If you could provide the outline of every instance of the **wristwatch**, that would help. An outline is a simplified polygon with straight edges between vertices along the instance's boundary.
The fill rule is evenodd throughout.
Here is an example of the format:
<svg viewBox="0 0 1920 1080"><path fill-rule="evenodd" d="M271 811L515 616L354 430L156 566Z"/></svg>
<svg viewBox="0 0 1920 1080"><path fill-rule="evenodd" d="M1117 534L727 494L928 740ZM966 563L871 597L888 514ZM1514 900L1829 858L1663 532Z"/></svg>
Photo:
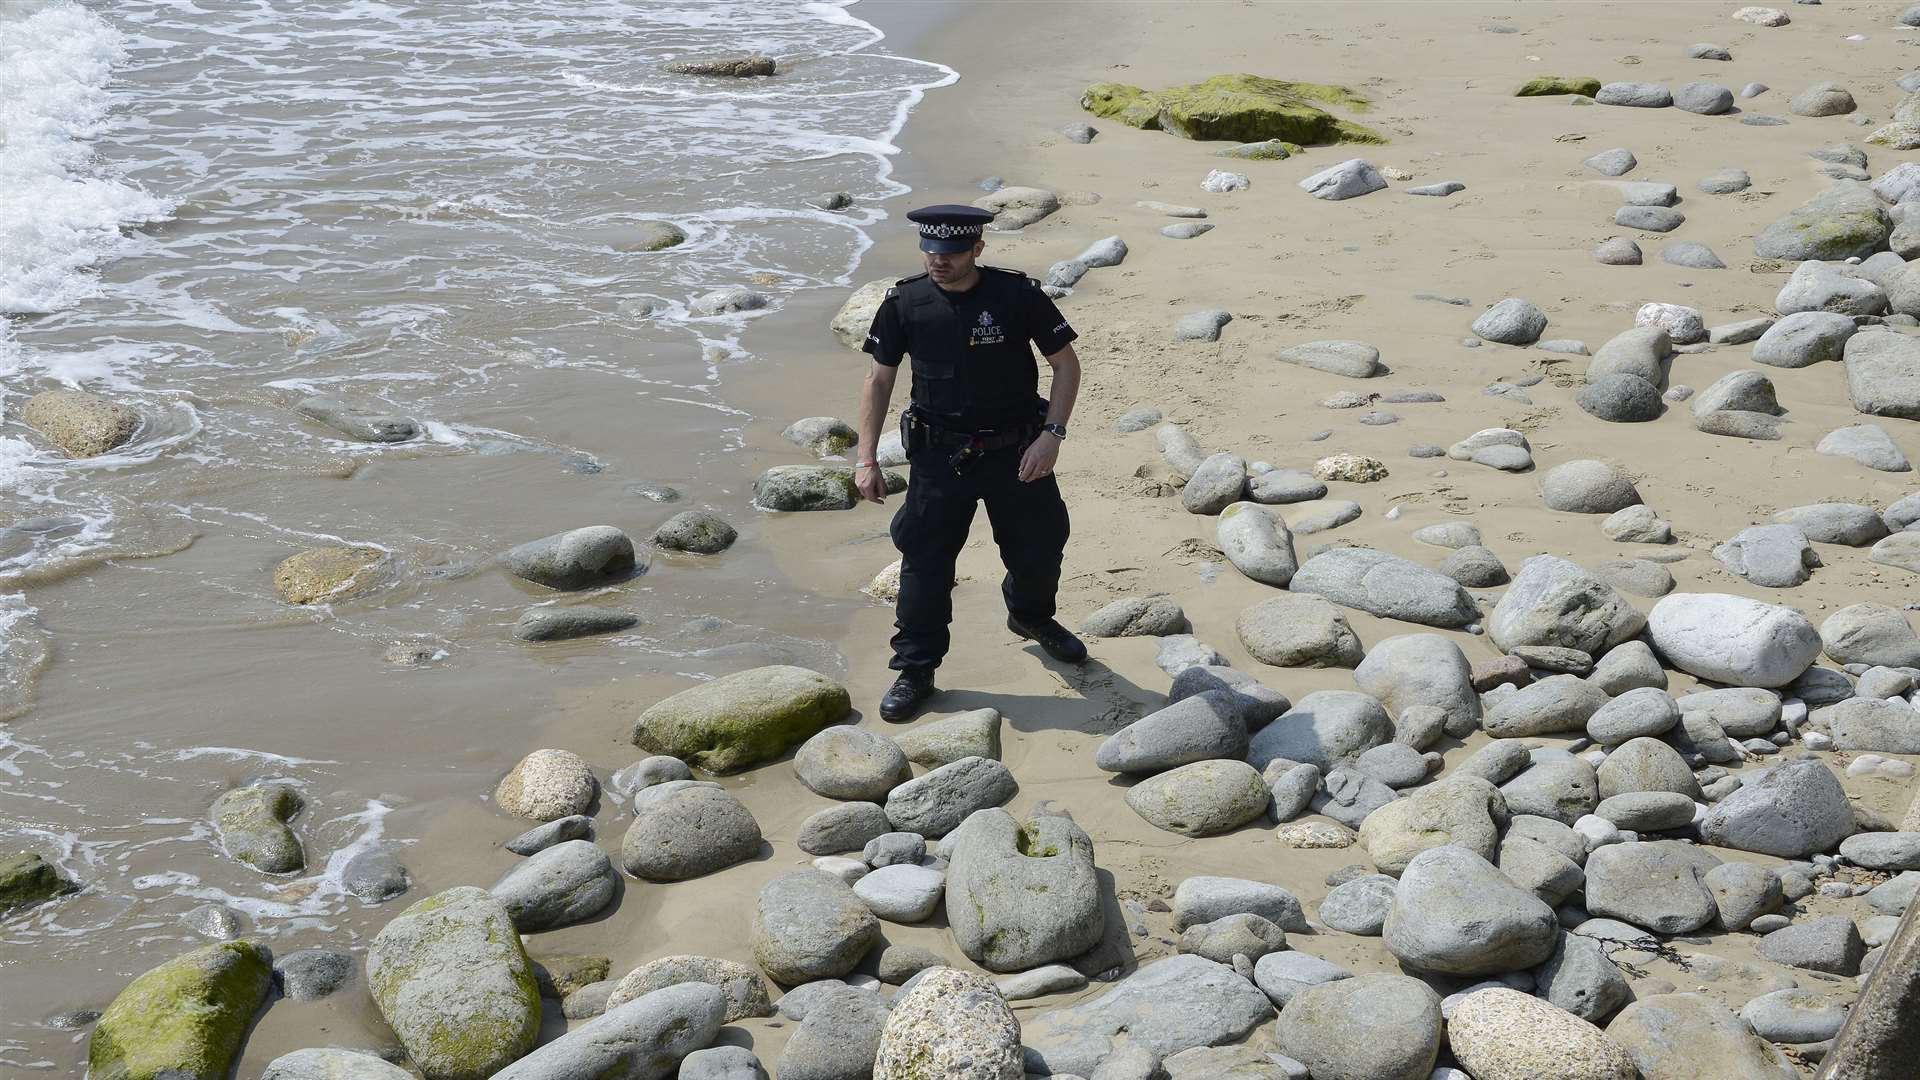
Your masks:
<svg viewBox="0 0 1920 1080"><path fill-rule="evenodd" d="M1064 424L1050 423L1048 424L1043 424L1041 430L1051 434L1057 438L1064 441L1067 437L1067 429Z"/></svg>

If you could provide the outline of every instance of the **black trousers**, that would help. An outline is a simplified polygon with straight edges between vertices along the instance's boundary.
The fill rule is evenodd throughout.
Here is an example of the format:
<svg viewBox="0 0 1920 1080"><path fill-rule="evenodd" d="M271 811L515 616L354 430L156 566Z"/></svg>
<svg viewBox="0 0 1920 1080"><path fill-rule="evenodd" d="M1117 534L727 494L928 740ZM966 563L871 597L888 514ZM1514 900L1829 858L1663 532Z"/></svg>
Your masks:
<svg viewBox="0 0 1920 1080"><path fill-rule="evenodd" d="M917 450L910 456L911 471L904 502L891 523L891 537L903 557L890 669L931 671L939 665L950 647L951 598L957 558L966 541L978 502L984 502L1006 572L1001 587L1009 613L1028 623L1053 619L1064 548L1070 532L1068 513L1053 475L1022 483L1017 474L1023 448L1017 446L986 452L959 476L950 465L951 447L934 446Z"/></svg>

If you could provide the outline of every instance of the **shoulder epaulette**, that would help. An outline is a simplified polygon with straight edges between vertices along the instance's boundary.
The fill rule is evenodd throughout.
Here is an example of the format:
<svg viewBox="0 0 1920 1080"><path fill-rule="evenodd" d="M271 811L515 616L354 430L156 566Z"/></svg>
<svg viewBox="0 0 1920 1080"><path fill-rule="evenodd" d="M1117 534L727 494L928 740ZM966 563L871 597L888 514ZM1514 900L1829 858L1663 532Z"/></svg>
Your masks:
<svg viewBox="0 0 1920 1080"><path fill-rule="evenodd" d="M904 286L916 281L926 278L928 274L922 273L899 279L895 282L895 287Z"/></svg>

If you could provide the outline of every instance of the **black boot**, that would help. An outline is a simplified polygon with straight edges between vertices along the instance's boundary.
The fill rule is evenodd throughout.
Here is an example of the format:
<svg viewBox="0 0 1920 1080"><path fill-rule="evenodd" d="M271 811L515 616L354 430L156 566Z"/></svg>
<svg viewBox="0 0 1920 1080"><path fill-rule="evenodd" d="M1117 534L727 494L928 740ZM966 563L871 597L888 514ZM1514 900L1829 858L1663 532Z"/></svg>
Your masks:
<svg viewBox="0 0 1920 1080"><path fill-rule="evenodd" d="M880 716L885 721L899 723L911 719L923 704L933 695L936 689L931 671L909 670L901 673L883 697L880 704Z"/></svg>
<svg viewBox="0 0 1920 1080"><path fill-rule="evenodd" d="M1087 659L1086 646L1072 633L1056 621L1051 619L1029 625L1009 614L1007 625L1009 630L1021 637L1035 641L1053 658L1062 662L1078 664Z"/></svg>

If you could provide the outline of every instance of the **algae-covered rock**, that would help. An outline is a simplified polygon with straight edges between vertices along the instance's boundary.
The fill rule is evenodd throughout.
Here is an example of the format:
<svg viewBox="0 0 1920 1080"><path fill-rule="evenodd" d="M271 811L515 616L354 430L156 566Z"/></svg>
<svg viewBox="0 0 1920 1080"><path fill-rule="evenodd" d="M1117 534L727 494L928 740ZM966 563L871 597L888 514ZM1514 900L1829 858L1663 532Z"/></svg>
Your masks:
<svg viewBox="0 0 1920 1080"><path fill-rule="evenodd" d="M20 412L21 419L70 456L78 458L95 456L112 450L131 440L140 426L140 414L133 408L90 393L68 390L53 390L36 394L25 403Z"/></svg>
<svg viewBox="0 0 1920 1080"><path fill-rule="evenodd" d="M303 799L294 787L280 783L263 783L229 791L216 800L212 809L212 818L224 849L232 857L266 873L291 873L304 867L304 856L300 841L286 823L303 808Z"/></svg>
<svg viewBox="0 0 1920 1080"><path fill-rule="evenodd" d="M1597 95L1602 85L1601 79L1588 76L1573 76L1544 75L1535 77L1522 84L1514 93L1515 97L1575 95L1591 98Z"/></svg>
<svg viewBox="0 0 1920 1080"><path fill-rule="evenodd" d="M26 852L0 860L0 913L32 905L77 890L79 886L61 874L58 868L48 863L38 853Z"/></svg>
<svg viewBox="0 0 1920 1080"><path fill-rule="evenodd" d="M754 483L754 504L762 509L787 512L850 509L861 501L861 497L855 484L854 471L848 467L821 465L779 465L766 470ZM896 493L905 490L905 480L896 473L884 472L887 492Z"/></svg>
<svg viewBox="0 0 1920 1080"><path fill-rule="evenodd" d="M1296 144L1385 143L1387 138L1369 127L1338 118L1320 106L1329 105L1357 112L1368 111L1372 102L1346 86L1278 80L1242 73L1216 76L1198 83L1155 91L1118 83L1098 83L1087 88L1080 105L1094 114L1147 130L1161 130L1193 140L1230 140L1244 144L1274 139Z"/></svg>
<svg viewBox="0 0 1920 1080"><path fill-rule="evenodd" d="M325 546L300 552L282 561L275 569L273 576L275 588L287 602L301 605L349 598L367 591L378 583L377 569L386 555L377 548L355 546Z"/></svg>
<svg viewBox="0 0 1920 1080"><path fill-rule="evenodd" d="M367 960L367 982L380 1011L414 1061L430 1080L484 1080L532 1049L541 1024L538 982L507 910L483 889L464 885L418 901L380 931L372 943Z"/></svg>
<svg viewBox="0 0 1920 1080"><path fill-rule="evenodd" d="M1872 191L1865 184L1839 183L1820 193L1769 226L1754 238L1755 253L1765 258L1789 260L1841 260L1857 256L1863 259L1886 247L1893 222Z"/></svg>
<svg viewBox="0 0 1920 1080"><path fill-rule="evenodd" d="M733 773L782 755L822 729L845 719L852 710L847 689L816 672L795 666L777 665L743 671L689 688L643 710L632 729L631 742L650 753L671 755L711 773Z"/></svg>
<svg viewBox="0 0 1920 1080"><path fill-rule="evenodd" d="M91 1080L225 1080L240 1050L252 1018L272 989L271 955L263 946L244 940L209 945L163 963L136 978L113 1000L96 1025L87 1050Z"/></svg>
<svg viewBox="0 0 1920 1080"><path fill-rule="evenodd" d="M861 352L871 329L873 319L888 292L895 287L896 279L884 278L866 282L853 292L830 321L830 330L845 347Z"/></svg>

